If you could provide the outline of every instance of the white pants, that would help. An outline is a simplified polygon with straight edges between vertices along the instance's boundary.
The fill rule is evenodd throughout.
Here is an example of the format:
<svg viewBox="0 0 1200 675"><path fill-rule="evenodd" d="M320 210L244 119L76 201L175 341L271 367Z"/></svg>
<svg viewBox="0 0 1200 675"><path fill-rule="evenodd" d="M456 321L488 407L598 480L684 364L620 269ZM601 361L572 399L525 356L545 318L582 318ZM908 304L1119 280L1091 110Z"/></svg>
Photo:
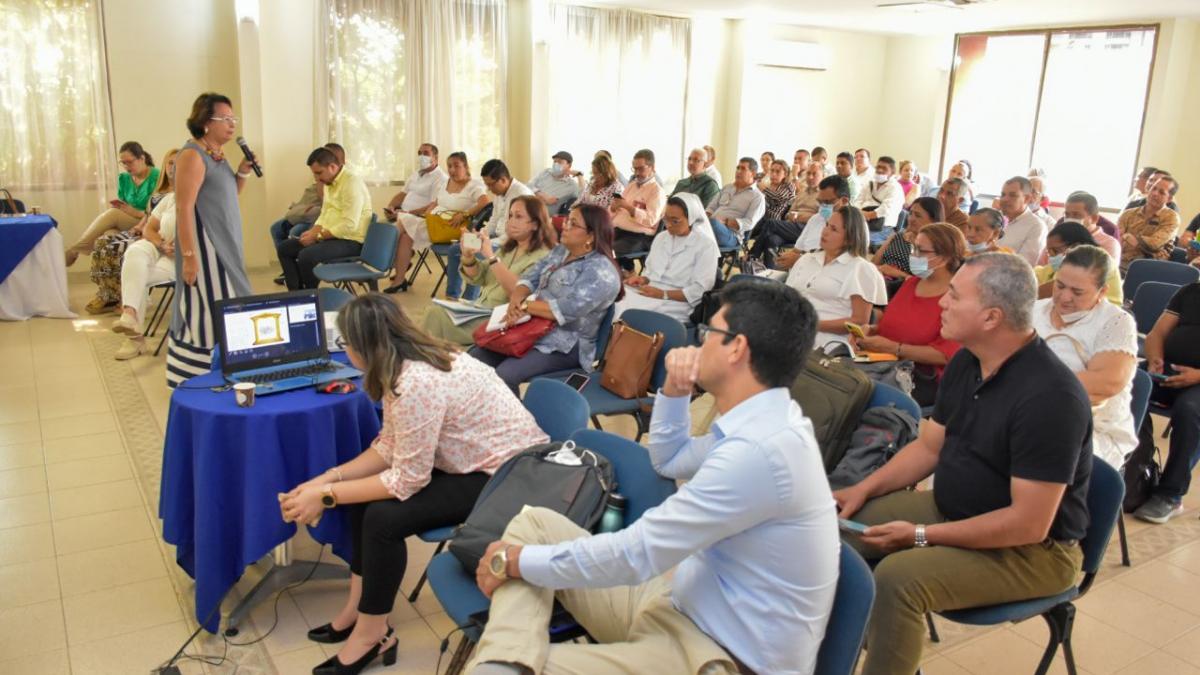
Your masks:
<svg viewBox="0 0 1200 675"><path fill-rule="evenodd" d="M128 245L123 259L121 275L122 306L134 308L139 326L145 321L144 311L148 295L148 286L176 279L173 259L163 255L149 241L139 240Z"/></svg>

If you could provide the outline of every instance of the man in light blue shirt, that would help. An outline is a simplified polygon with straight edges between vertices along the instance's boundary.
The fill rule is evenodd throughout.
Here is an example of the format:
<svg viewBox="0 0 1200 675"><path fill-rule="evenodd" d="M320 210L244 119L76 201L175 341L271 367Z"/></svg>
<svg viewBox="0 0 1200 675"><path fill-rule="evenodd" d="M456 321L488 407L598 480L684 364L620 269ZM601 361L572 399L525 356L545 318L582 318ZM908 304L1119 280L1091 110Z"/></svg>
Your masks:
<svg viewBox="0 0 1200 675"><path fill-rule="evenodd" d="M502 540L490 545L476 573L481 590L493 598L488 624L477 649L475 674L531 672L728 673L812 673L833 601L838 571L839 545L834 505L810 422L788 393L813 343L817 320L814 308L790 287L733 281L721 294L722 307L700 331L701 346L671 350L667 357L668 378L655 398L649 456L660 476L688 481L673 495L622 531L592 536L552 510L528 508L512 520ZM601 645L548 644L547 624L555 596ZM696 383L712 394L721 417L708 435L690 438L689 400ZM674 567L673 580L663 578Z"/></svg>
<svg viewBox="0 0 1200 675"><path fill-rule="evenodd" d="M734 176L734 182L724 187L706 206L719 247L723 249L733 248L740 245L740 238L749 233L763 216L766 208L765 198L757 186L754 178L758 168L757 161L749 157L744 157L739 160Z"/></svg>
<svg viewBox="0 0 1200 675"><path fill-rule="evenodd" d="M547 169L530 181L528 185L536 197L546 205L549 215L565 215L564 206L578 198L580 194L580 187L578 183L572 176L572 169L573 157L569 152L559 151L552 156L553 164Z"/></svg>

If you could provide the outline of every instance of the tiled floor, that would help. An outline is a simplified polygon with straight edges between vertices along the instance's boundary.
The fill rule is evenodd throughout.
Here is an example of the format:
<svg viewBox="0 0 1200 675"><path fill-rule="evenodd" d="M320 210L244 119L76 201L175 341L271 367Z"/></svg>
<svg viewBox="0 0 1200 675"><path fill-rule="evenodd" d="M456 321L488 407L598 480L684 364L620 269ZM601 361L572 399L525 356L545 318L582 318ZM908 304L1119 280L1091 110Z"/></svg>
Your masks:
<svg viewBox="0 0 1200 675"><path fill-rule="evenodd" d="M175 566L172 548L162 543L157 515L157 465L168 402L161 358L146 356L121 364L110 359L120 340L107 330L114 316L82 317L75 321L38 319L21 323L0 323L0 361L6 370L0 384L0 672L34 675L44 673L113 674L146 673L168 659L193 630L190 580ZM1134 567L1119 567L1115 541L1097 585L1080 603L1075 629L1075 655L1086 673L1200 673L1200 499L1191 498L1188 513L1159 528L1128 520ZM306 641L305 630L326 622L341 602L343 582L321 581L288 591L279 598L277 626L257 644L231 647L220 666L184 661L185 673L305 673L336 650ZM1031 673L1044 645L1046 626L1036 619L1017 626L984 630L939 623L943 642L927 645L924 673L934 675ZM433 673L440 641L454 627L427 591L414 606L399 597L392 619L400 636L400 662L387 672ZM243 644L262 636L273 623L272 602L260 606L235 641ZM432 548L413 540L404 591L410 589ZM400 298L415 313L424 312L432 282L424 274L414 290ZM221 639L209 637L192 646L188 653L220 656L226 648ZM72 305L80 310L91 294L85 279L72 279ZM238 587L244 591L260 577L268 563L253 566ZM299 558L316 556L315 544L305 538L295 546ZM256 290L273 290L267 271L252 275ZM1066 672L1060 655L1052 672Z"/></svg>

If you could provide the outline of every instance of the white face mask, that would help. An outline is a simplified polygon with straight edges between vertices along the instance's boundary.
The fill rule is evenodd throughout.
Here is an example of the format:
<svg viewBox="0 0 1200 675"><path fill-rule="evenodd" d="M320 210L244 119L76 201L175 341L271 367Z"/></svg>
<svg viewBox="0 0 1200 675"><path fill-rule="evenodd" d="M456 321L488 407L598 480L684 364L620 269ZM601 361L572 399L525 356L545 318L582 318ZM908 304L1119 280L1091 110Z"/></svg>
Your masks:
<svg viewBox="0 0 1200 675"><path fill-rule="evenodd" d="M560 176L564 173L565 169L565 165L560 163L556 162L550 168L552 175L556 176Z"/></svg>
<svg viewBox="0 0 1200 675"><path fill-rule="evenodd" d="M418 155L418 165L421 170L425 170L431 167L433 163L432 158L426 155Z"/></svg>
<svg viewBox="0 0 1200 675"><path fill-rule="evenodd" d="M875 182L880 184L884 183L888 180L889 176L887 174L877 173L874 176Z"/></svg>
<svg viewBox="0 0 1200 675"><path fill-rule="evenodd" d="M1085 310L1069 313L1063 313L1059 312L1059 315L1062 321L1067 324L1072 324L1084 318L1089 314L1091 310Z"/></svg>

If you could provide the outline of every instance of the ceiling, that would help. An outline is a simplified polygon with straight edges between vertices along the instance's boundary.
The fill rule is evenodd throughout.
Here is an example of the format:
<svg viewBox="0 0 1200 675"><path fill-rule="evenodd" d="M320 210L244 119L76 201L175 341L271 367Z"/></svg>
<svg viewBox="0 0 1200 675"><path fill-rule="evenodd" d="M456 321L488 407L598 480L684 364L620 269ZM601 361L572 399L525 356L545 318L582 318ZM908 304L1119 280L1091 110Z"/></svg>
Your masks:
<svg viewBox="0 0 1200 675"><path fill-rule="evenodd" d="M989 0L959 9L948 9L934 6L879 8L876 4L905 1L901 0L741 0L735 3L728 0L572 0L586 5L624 7L680 15L740 18L859 31L904 34L937 34L1051 25L1104 23L1185 17L1200 18L1200 0Z"/></svg>

